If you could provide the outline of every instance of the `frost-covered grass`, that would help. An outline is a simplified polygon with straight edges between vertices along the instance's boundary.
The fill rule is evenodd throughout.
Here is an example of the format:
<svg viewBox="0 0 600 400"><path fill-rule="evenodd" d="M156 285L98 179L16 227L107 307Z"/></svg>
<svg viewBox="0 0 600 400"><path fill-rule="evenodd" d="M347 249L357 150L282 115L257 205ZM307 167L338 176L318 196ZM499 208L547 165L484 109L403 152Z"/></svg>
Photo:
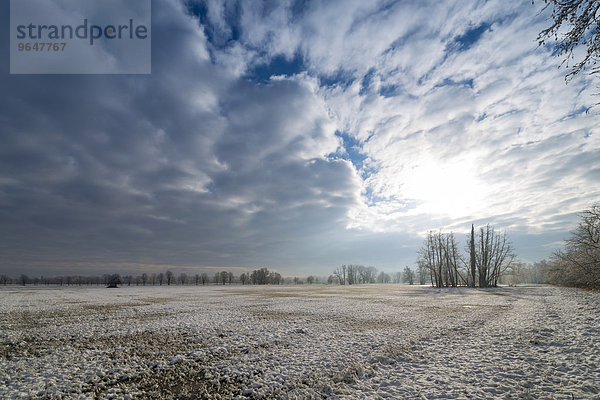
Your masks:
<svg viewBox="0 0 600 400"><path fill-rule="evenodd" d="M284 287L125 287L117 289L89 288L0 287L0 398L15 398L292 398L401 399L424 398L491 398L600 399L600 299L597 293L546 287L499 288L491 290L443 289L390 285L347 286L314 286Z"/></svg>

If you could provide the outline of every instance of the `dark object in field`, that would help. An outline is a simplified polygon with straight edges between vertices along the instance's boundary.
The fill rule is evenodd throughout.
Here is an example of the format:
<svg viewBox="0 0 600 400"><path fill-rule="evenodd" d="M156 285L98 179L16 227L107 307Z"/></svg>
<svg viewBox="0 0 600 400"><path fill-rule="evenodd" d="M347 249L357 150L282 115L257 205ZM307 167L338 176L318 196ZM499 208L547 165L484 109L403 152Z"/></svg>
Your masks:
<svg viewBox="0 0 600 400"><path fill-rule="evenodd" d="M107 288L118 288L118 284L120 284L122 283L120 278L118 274L116 274L111 276L107 283Z"/></svg>

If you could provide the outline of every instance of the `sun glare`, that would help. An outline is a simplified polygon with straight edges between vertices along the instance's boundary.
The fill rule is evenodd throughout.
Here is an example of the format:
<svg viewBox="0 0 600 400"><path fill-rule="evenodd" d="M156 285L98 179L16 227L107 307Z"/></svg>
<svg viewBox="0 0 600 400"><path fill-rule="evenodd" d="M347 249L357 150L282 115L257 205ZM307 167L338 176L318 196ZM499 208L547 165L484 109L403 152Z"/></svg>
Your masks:
<svg viewBox="0 0 600 400"><path fill-rule="evenodd" d="M415 200L420 203L419 210L429 214L441 214L454 218L458 218L471 215L482 207L484 197L483 186L477 176L475 163L470 160L457 160L448 162L429 158L421 159L411 167L406 170L401 195Z"/></svg>

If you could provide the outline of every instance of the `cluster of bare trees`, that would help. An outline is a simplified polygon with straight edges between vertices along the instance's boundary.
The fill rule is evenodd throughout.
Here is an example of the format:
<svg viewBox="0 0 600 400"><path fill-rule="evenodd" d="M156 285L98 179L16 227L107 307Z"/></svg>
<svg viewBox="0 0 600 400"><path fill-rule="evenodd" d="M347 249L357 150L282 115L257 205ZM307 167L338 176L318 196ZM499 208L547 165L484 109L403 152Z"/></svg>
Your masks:
<svg viewBox="0 0 600 400"><path fill-rule="evenodd" d="M547 266L547 276L550 283L561 285L596 289L600 288L600 202L580 214L580 221L577 228L572 234L570 238L566 240L564 249L556 252L551 259Z"/></svg>
<svg viewBox="0 0 600 400"><path fill-rule="evenodd" d="M473 225L468 240L467 252L468 256L464 256L460 251L453 233L430 232L418 254L419 276L423 277L423 272L427 271L433 286L438 287L474 286L485 287L496 287L503 273L511 266L515 258L511 244L506 233L498 233L489 224L475 232Z"/></svg>
<svg viewBox="0 0 600 400"><path fill-rule="evenodd" d="M377 270L374 266L366 267L362 265L348 264L350 265L343 265L333 271L333 275L328 279L328 283L332 283L336 282L342 285L377 283Z"/></svg>
<svg viewBox="0 0 600 400"><path fill-rule="evenodd" d="M274 284L278 285L284 283L283 277L279 273L270 271L265 267L255 270L250 273L244 273L240 275L240 282L243 284L250 284L259 285Z"/></svg>
<svg viewBox="0 0 600 400"><path fill-rule="evenodd" d="M407 281L406 268L404 274L401 272L395 272L390 274L384 271L379 272L375 267L371 266L367 267L363 265L349 264L347 265L342 265L334 270L332 275L329 276L327 283L331 284L335 283L343 285L385 283L400 283L404 282L413 284ZM411 277L414 277L414 272L410 268L406 267L411 273Z"/></svg>
<svg viewBox="0 0 600 400"><path fill-rule="evenodd" d="M475 259L475 268L478 278L480 287L496 287L500 277L511 265L515 259L515 255L513 252L512 245L505 232L500 233L496 233L493 227L488 225L484 228L480 228L476 238L473 225L471 232L471 237L469 242L470 254L470 260ZM470 285L474 287L475 274L473 271L473 261L470 261L472 281Z"/></svg>
<svg viewBox="0 0 600 400"><path fill-rule="evenodd" d="M219 283L223 285L228 284L233 284L235 278L233 273L226 271L222 271L219 273L220 272L215 273L213 282L216 284L220 284Z"/></svg>
<svg viewBox="0 0 600 400"><path fill-rule="evenodd" d="M465 277L459 270L462 266L462 259L453 233L446 234L441 232L429 232L427 237L423 246L419 251L418 265L427 269L430 275L432 285L438 287L451 286L455 287L461 284L467 285Z"/></svg>

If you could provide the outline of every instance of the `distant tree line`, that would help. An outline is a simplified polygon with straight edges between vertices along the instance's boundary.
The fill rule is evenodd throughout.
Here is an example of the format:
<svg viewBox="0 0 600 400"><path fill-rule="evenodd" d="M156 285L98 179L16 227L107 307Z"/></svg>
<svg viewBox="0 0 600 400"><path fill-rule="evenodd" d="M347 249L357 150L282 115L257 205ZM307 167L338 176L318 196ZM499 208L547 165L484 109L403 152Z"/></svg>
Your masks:
<svg viewBox="0 0 600 400"><path fill-rule="evenodd" d="M529 283L533 284L548 283L547 274L547 270L548 264L546 260L544 260L532 264L519 261L514 261L501 277L501 283L511 286L516 286L520 284Z"/></svg>
<svg viewBox="0 0 600 400"><path fill-rule="evenodd" d="M478 286L483 288L497 286L503 274L510 269L516 258L510 242L506 233L498 233L489 224L476 231L472 224L470 235L467 240L466 254L460 251L453 233L430 232L418 253L417 263L421 272L426 270L426 275L429 276L432 286L439 287Z"/></svg>
<svg viewBox="0 0 600 400"><path fill-rule="evenodd" d="M73 286L94 285L115 286L119 285L134 286L191 285L230 285L236 283L257 285L293 283L305 283L300 278L284 279L280 273L270 271L266 268L261 268L247 273L243 273L236 277L232 272L228 271L215 272L211 277L208 273L199 273L192 275L181 273L177 275L171 271L155 273L144 273L137 275L104 274L95 276L73 275L31 277L25 274L15 278L4 274L0 275L0 285L48 285ZM311 276L305 279L307 283L318 283L318 278Z"/></svg>
<svg viewBox="0 0 600 400"><path fill-rule="evenodd" d="M384 271L378 272L377 268L372 266L368 266L353 264L344 264L334 270L332 274L328 277L327 284L333 284L348 285L359 284L390 283L403 283L414 284L416 280L416 275L413 270L406 266L403 272L388 273Z"/></svg>
<svg viewBox="0 0 600 400"><path fill-rule="evenodd" d="M600 289L600 202L580 214L578 227L565 242L564 248L556 252L545 266L548 282L552 284L593 289Z"/></svg>

